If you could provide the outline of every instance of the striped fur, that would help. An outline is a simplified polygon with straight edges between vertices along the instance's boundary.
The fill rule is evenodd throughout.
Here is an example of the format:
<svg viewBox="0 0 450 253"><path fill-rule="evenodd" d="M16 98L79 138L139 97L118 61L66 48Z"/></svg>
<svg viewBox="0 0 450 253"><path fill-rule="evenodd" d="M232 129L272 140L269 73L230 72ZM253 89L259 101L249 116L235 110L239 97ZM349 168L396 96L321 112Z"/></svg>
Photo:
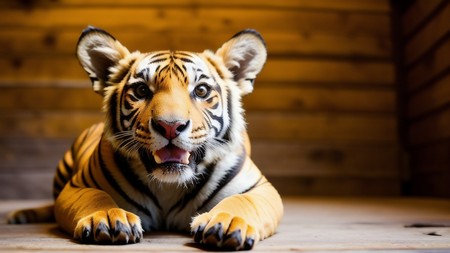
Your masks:
<svg viewBox="0 0 450 253"><path fill-rule="evenodd" d="M22 223L48 221L54 218L62 228L76 239L86 243L132 243L140 241L143 231L167 230L191 232L196 242L209 246L236 250L252 248L255 243L273 234L281 218L283 210L281 199L277 192L250 159L250 149L240 97L252 91L254 80L266 61L266 48L261 36L253 30L245 30L236 35L215 52L209 51L198 53L179 51L161 51L148 53L130 52L108 33L97 28L89 27L81 35L78 45L78 58L92 80L94 90L104 97L105 121L86 129L75 141L58 164L54 182L55 205L37 209L19 210L9 215L9 223Z"/></svg>

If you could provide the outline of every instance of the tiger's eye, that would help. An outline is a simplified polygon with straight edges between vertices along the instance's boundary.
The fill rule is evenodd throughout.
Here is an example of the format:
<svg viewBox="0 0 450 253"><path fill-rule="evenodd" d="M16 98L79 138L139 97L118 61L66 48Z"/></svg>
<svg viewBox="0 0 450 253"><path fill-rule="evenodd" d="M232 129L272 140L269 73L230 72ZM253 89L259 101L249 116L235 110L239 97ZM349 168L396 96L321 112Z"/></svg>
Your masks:
<svg viewBox="0 0 450 253"><path fill-rule="evenodd" d="M209 93L210 93L211 89L208 85L204 84L199 84L201 85L196 86L194 90L195 95L200 98L204 98L208 97Z"/></svg>
<svg viewBox="0 0 450 253"><path fill-rule="evenodd" d="M142 99L148 97L150 93L149 87L144 83L140 83L135 87L134 92L135 96L139 99Z"/></svg>

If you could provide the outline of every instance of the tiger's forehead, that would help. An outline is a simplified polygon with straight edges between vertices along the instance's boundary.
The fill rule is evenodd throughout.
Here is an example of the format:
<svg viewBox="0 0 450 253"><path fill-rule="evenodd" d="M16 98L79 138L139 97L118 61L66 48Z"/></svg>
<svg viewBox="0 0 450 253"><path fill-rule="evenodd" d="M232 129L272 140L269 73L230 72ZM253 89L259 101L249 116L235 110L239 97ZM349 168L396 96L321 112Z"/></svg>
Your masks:
<svg viewBox="0 0 450 253"><path fill-rule="evenodd" d="M140 61L130 79L135 79L147 82L148 83L154 83L158 77L168 74L172 76L175 76L182 81L188 84L195 82L200 75L210 75L210 70L200 54L186 51L156 51L158 52L147 53Z"/></svg>

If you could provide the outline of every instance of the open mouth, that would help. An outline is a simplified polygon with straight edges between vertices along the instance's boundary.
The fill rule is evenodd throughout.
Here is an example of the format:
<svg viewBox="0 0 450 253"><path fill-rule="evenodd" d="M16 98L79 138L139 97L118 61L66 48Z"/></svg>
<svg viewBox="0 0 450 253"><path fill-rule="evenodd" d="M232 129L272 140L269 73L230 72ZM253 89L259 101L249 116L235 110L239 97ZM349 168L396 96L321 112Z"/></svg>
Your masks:
<svg viewBox="0 0 450 253"><path fill-rule="evenodd" d="M151 153L141 152L141 158L148 173L154 178L162 182L184 184L192 181L195 177L195 164L197 163L196 159L199 159L199 156L192 152L187 151L172 144L171 144Z"/></svg>
<svg viewBox="0 0 450 253"><path fill-rule="evenodd" d="M189 152L178 147L172 144L169 144L161 149L153 152L154 159L157 164L161 164L176 163L187 165L189 164L190 152Z"/></svg>

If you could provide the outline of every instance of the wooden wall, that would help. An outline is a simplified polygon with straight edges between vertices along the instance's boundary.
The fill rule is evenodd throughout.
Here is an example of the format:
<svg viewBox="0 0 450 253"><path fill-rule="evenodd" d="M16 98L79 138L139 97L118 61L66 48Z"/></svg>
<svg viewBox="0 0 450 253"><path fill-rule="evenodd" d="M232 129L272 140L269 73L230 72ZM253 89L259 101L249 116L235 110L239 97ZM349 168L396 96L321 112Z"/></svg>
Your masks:
<svg viewBox="0 0 450 253"><path fill-rule="evenodd" d="M324 195L396 195L400 193L400 151L397 130L395 71L392 55L390 6L388 0L290 0L284 1L262 0L245 1L237 0L157 0L153 1L135 0L122 1L90 0L24 0L22 1L0 1L0 198L48 198L55 165L74 137L84 128L102 119L100 98L90 90L88 78L79 65L74 53L76 43L81 30L89 24L107 29L131 50L149 51L163 49L202 50L206 48L215 49L236 32L248 27L258 29L266 39L269 52L268 62L257 81L254 93L244 99L256 163L283 194Z"/></svg>
<svg viewBox="0 0 450 253"><path fill-rule="evenodd" d="M403 56L403 63L401 67L403 106L403 123L405 127L404 139L410 153L410 187L409 191L413 194L450 197L450 0L418 0L409 6L401 17L401 45Z"/></svg>

